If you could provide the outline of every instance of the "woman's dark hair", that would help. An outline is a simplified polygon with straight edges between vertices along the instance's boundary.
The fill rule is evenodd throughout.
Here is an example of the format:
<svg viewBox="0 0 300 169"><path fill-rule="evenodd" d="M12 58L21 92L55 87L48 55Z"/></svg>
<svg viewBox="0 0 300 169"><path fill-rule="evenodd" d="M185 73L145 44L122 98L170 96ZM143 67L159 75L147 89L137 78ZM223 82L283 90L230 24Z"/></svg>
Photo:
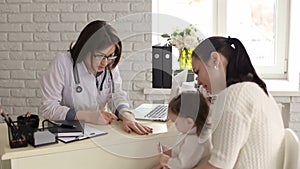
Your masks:
<svg viewBox="0 0 300 169"><path fill-rule="evenodd" d="M197 46L192 53L192 57L200 59L204 62L207 63L213 51L220 53L227 59L228 63L226 72L226 81L227 87L233 84L246 81L253 82L259 85L268 96L267 87L263 80L259 78L252 64L249 56L244 46L239 39L235 38L214 36L206 39Z"/></svg>
<svg viewBox="0 0 300 169"><path fill-rule="evenodd" d="M197 135L199 136L202 129L205 124L207 117L209 113L209 106L207 101L201 93L197 91L185 91L187 92L183 92L179 95L173 98L172 99L169 103L168 107L168 111L178 116L186 118L190 118L194 120L196 129L197 129Z"/></svg>
<svg viewBox="0 0 300 169"><path fill-rule="evenodd" d="M76 63L83 61L88 52L90 52L93 54L94 51L104 49L114 44L116 45L115 53L118 57L116 58L111 66L113 68L117 65L120 59L122 50L122 44L119 38L115 29L104 21L97 20L92 22L91 22L87 25L85 27L81 32L77 40L73 46L73 42L71 43L69 51L70 51L72 59L73 59L73 65L74 67Z"/></svg>

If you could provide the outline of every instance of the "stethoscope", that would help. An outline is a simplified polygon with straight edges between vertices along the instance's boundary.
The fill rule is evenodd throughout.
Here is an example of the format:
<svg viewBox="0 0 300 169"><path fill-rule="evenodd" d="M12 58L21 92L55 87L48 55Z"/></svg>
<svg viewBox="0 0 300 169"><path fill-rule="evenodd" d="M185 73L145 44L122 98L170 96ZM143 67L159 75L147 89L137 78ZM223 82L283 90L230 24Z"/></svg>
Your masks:
<svg viewBox="0 0 300 169"><path fill-rule="evenodd" d="M76 88L75 86L75 89L77 93L81 93L83 90L83 89L80 84L80 80L79 78L77 65L76 63L73 69L73 74ZM115 90L114 86L114 82L112 74L110 67L110 66L109 64L106 68L105 66L104 75L104 76L101 83L100 87L100 91L102 91L104 82L105 78L106 80L107 73L107 69L108 69L110 76L112 84L112 92L113 94Z"/></svg>

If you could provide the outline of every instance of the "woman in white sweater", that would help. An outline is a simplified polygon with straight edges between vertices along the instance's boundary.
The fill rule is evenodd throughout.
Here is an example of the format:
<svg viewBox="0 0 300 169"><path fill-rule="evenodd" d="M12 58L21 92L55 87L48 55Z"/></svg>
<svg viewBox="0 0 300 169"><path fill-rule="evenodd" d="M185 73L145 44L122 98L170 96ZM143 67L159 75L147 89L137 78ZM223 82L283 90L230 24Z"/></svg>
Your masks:
<svg viewBox="0 0 300 169"><path fill-rule="evenodd" d="M212 133L212 141L213 147L209 161L204 164L199 164L195 169L216 169L220 168L225 169L282 169L284 150L284 128L283 123L279 109L272 96L268 93L266 85L258 76L242 43L237 38L214 37L210 37L197 46L192 55L192 64L194 73L197 75L197 83L204 88L212 95L218 95L216 100L212 107L211 115Z"/></svg>

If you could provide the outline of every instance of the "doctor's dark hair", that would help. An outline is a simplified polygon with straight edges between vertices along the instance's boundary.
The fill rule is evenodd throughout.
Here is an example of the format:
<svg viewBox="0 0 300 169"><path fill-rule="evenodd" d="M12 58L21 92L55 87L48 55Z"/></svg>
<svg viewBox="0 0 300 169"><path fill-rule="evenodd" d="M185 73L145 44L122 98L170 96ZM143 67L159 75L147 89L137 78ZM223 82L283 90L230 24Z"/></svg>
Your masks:
<svg viewBox="0 0 300 169"><path fill-rule="evenodd" d="M228 37L228 38L218 36L214 36L206 39L199 44L194 50L191 57L199 59L205 63L207 63L210 58L212 52L217 52L223 55L227 59L228 63L226 73L226 83L228 88L231 85L236 83L248 81L249 82L253 82L259 85L268 96L266 84L264 82L257 74L252 64L249 56L243 44L239 39L235 38Z"/></svg>
<svg viewBox="0 0 300 169"><path fill-rule="evenodd" d="M85 27L81 32L76 42L73 45L73 42L71 43L69 51L73 60L73 67L74 67L76 63L83 61L86 56L90 51L92 55L96 50L98 50L106 49L106 48L112 45L115 45L116 49L115 48L115 53L117 57L114 61L111 66L113 68L117 65L120 59L122 50L122 44L119 38L115 29L104 21L97 20L92 22L91 22L87 25Z"/></svg>
<svg viewBox="0 0 300 169"><path fill-rule="evenodd" d="M197 130L197 135L199 136L203 127L204 127L207 118L209 113L209 106L207 101L201 93L197 91L185 91L171 99L171 100L168 105L168 113L172 113L180 117L189 118L193 119L195 123L195 126Z"/></svg>

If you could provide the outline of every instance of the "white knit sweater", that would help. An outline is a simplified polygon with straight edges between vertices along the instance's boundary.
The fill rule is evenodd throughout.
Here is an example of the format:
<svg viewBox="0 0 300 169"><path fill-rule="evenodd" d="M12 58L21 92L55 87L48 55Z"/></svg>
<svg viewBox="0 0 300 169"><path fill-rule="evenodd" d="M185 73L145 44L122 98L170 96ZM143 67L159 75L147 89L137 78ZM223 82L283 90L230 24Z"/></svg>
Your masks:
<svg viewBox="0 0 300 169"><path fill-rule="evenodd" d="M212 138L213 148L209 163L216 167L224 169L282 169L283 158L284 154L284 127L280 111L276 103L271 95L267 96L261 88L257 84L249 82L244 82L230 86L220 93L212 109Z"/></svg>

